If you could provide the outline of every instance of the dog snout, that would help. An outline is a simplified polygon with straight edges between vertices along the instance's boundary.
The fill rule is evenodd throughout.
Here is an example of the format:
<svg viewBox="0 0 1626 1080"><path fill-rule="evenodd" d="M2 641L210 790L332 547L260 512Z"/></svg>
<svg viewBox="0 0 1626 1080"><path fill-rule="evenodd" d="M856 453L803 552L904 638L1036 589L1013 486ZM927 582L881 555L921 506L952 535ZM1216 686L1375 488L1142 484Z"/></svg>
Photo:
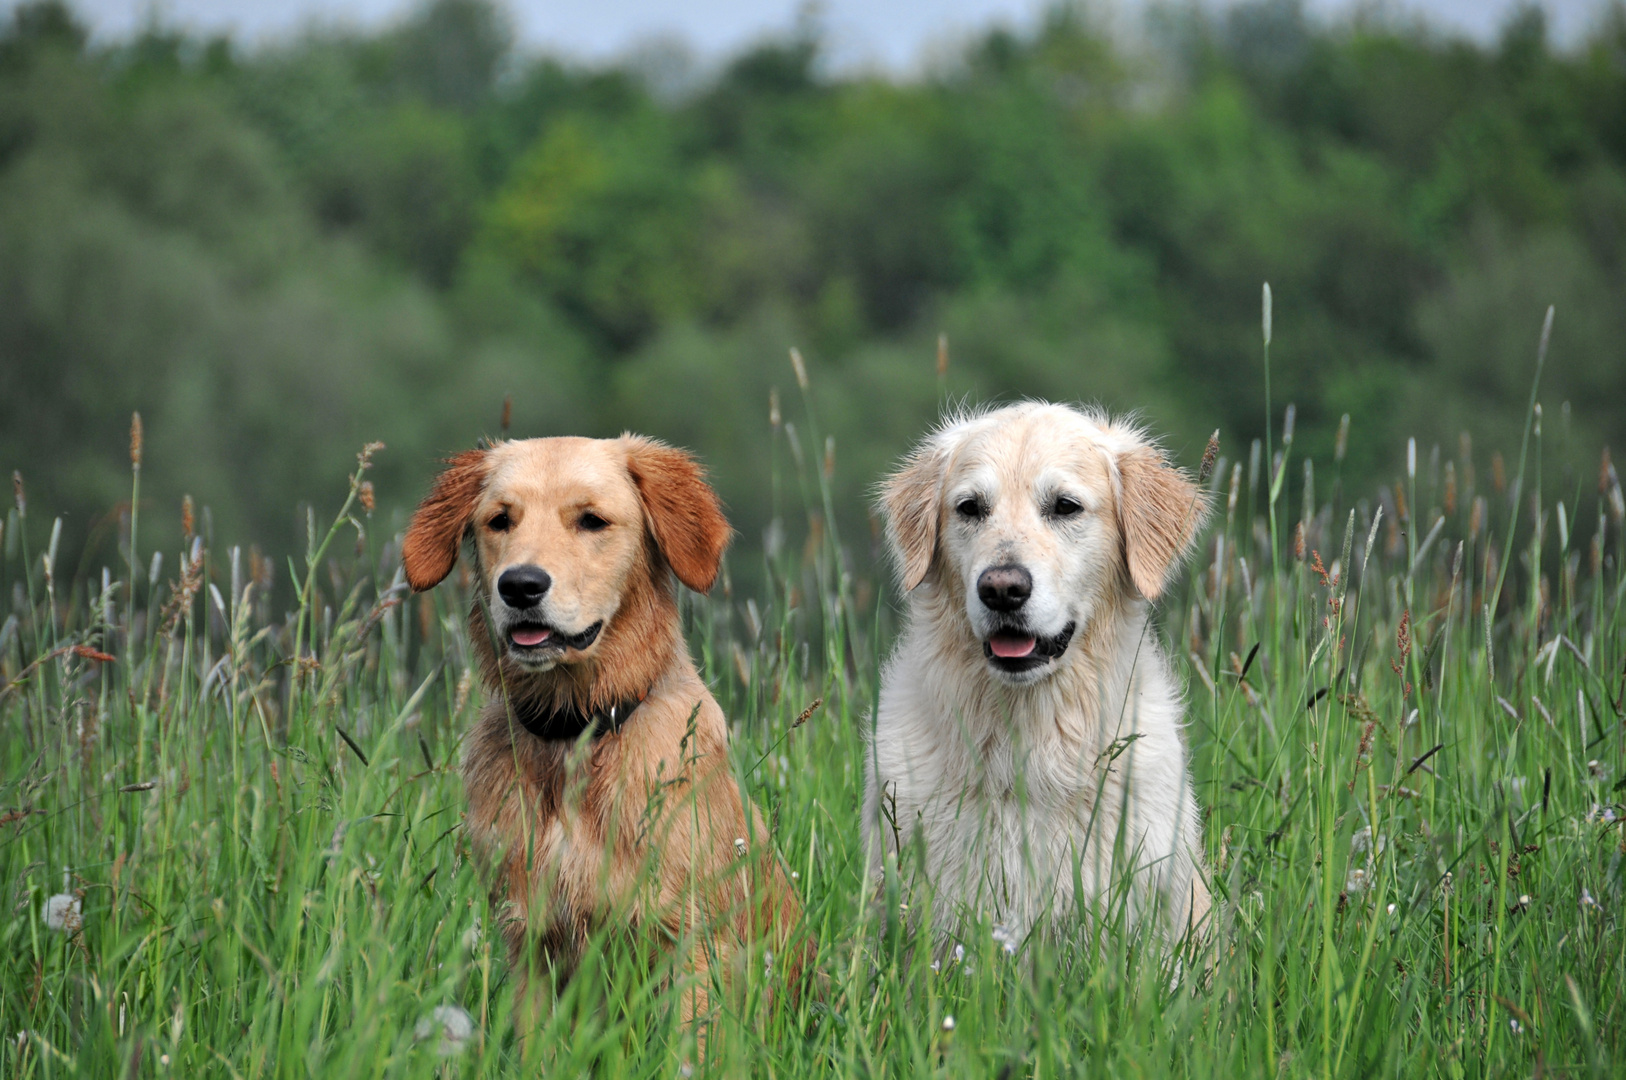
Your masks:
<svg viewBox="0 0 1626 1080"><path fill-rule="evenodd" d="M509 568L500 575L497 582L497 591L504 602L512 608L525 609L538 604L551 586L551 576L540 567L528 564Z"/></svg>
<svg viewBox="0 0 1626 1080"><path fill-rule="evenodd" d="M1021 609L1031 595L1033 583L1031 574L1024 567L1013 565L1005 565L987 568L978 576L977 593L983 605L994 612L1011 613Z"/></svg>

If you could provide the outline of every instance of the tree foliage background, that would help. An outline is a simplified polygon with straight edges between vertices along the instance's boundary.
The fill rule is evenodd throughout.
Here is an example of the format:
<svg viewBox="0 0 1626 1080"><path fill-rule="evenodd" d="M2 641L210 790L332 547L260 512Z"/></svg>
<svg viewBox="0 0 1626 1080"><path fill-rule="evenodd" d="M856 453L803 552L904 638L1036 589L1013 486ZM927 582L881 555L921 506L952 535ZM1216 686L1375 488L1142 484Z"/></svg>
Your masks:
<svg viewBox="0 0 1626 1080"><path fill-rule="evenodd" d="M93 45L71 9L53 1L13 7L0 34L0 466L21 471L35 505L65 513L66 545L86 565L117 561L130 411L147 420L142 547L175 548L182 492L209 506L214 529L285 552L303 543L302 500L337 490L359 444L380 438L379 502L397 515L411 506L439 457L497 432L504 396L512 396L514 435L645 431L702 452L744 532L769 521L769 390L797 393L785 352L799 345L846 477L878 477L950 400L1042 395L1141 410L1187 463L1216 426L1234 456L1263 431L1258 287L1275 288L1274 398L1297 405L1299 439L1324 456L1344 412L1356 428L1345 482L1393 473L1397 461L1369 459L1413 435L1454 448L1462 432L1506 448L1518 436L1543 309L1559 306L1544 390L1552 469L1626 439L1626 7L1606 6L1584 44L1555 50L1538 10L1524 9L1488 47L1373 17L1329 27L1308 19L1299 0L1259 0L1216 13L1177 4L1154 8L1144 37L1126 45L1077 4L1057 7L1028 35L993 29L913 79L831 71L812 21L699 74L655 53L596 68L517 51L505 11L485 0L434 0L399 26L373 33L327 30L251 49L152 27L130 40ZM867 491L855 485L839 503L861 524ZM944 381L933 362L940 332L952 355Z"/></svg>

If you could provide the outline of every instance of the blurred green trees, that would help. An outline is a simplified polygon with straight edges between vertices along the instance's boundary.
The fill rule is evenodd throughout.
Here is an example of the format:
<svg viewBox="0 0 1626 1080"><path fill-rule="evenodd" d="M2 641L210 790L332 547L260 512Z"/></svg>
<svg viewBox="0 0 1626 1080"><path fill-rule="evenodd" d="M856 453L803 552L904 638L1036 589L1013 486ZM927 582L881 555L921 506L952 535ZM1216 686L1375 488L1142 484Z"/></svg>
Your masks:
<svg viewBox="0 0 1626 1080"><path fill-rule="evenodd" d="M1268 279L1276 292L1275 397L1297 403L1301 441L1324 453L1343 412L1359 430L1349 481L1395 465L1358 457L1413 435L1454 446L1460 429L1499 444L1518 431L1542 309L1559 307L1545 399L1574 455L1626 441L1626 15L1618 2L1579 49L1555 51L1536 10L1521 12L1489 49L1370 19L1330 29L1308 21L1299 0L1261 0L1212 16L1184 6L1158 9L1136 48L1116 44L1075 7L1057 7L1032 34L991 31L924 75L906 81L829 71L813 24L746 51L678 94L637 64L591 68L516 51L505 13L484 0L435 0L402 25L376 34L324 31L251 52L154 28L127 42L92 46L70 10L53 1L17 6L0 36L0 466L17 469L94 561L113 561L129 411L146 415L155 542L173 545L172 509L186 490L213 508L217 528L292 549L302 533L299 499L334 486L363 440L386 440L377 475L386 514L411 504L437 457L496 431L505 395L514 398L514 434L652 432L703 452L744 530L768 520L768 391L779 386L795 420L787 347L801 346L848 476L875 476L934 418L945 394L979 400L1037 394L1142 409L1185 458L1216 425L1234 457L1263 429L1257 290ZM933 365L940 331L953 355L944 383ZM865 491L854 485L842 502L860 524Z"/></svg>

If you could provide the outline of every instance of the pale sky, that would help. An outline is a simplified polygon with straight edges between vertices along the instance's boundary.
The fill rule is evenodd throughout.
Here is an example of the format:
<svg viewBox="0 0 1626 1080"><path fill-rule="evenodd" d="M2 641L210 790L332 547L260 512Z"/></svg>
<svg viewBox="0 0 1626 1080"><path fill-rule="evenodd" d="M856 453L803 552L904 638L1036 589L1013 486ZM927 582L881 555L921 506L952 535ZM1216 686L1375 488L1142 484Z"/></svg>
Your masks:
<svg viewBox="0 0 1626 1080"><path fill-rule="evenodd" d="M705 61L792 26L804 0L589 0L507 0L523 42L529 47L593 60L613 57L654 39L676 37ZM931 51L997 21L1016 28L1031 25L1046 0L821 0L818 7L838 64L879 65L899 72L910 68ZM387 23L418 5L419 0L68 0L101 37L122 36L157 12L164 22L202 31L228 31L250 41L291 35L312 21L369 26ZM1489 40L1519 0L1375 0L1385 8L1422 14L1439 27ZM1540 0L1558 40L1574 40L1592 23L1603 0ZM1367 0L1306 0L1310 10L1334 17ZM1105 0L1105 4L1132 12L1146 0ZM0 8L10 8L15 0L0 0Z"/></svg>

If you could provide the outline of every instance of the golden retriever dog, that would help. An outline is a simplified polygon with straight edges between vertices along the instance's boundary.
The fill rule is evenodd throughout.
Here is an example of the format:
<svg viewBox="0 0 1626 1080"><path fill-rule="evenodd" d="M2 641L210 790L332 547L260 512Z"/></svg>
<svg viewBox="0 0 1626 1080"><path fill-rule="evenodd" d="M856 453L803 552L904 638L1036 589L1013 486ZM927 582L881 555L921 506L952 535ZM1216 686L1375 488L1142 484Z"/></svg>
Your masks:
<svg viewBox="0 0 1626 1080"><path fill-rule="evenodd" d="M781 956L800 909L756 810L745 801L728 766L728 724L691 660L682 635L674 579L701 593L711 588L731 532L715 495L692 456L649 439L625 435L618 439L553 438L507 441L452 457L409 523L402 550L406 578L416 592L432 588L451 572L466 538L473 537L477 594L468 621L486 685L493 695L466 741L461 772L469 805L464 827L487 879L520 993L522 1036L534 1023L546 987L531 984L532 968L568 979L598 929L643 925L684 951L681 966L695 976L682 1001L686 1020L702 1019L707 1012L708 969L717 964L724 980L752 945Z"/></svg>
<svg viewBox="0 0 1626 1080"><path fill-rule="evenodd" d="M881 502L906 601L906 625L884 672L869 757L865 807L877 875L893 853L905 860L918 842L933 890L935 926L946 935L975 917L989 917L1019 940L1049 916L1105 913L1106 905L1122 897L1130 924L1150 919L1173 938L1204 923L1211 902L1201 869L1201 829L1182 738L1182 693L1151 627L1149 607L1163 593L1207 511L1205 494L1136 427L1096 413L1037 401L951 419L922 442L882 487Z"/></svg>

